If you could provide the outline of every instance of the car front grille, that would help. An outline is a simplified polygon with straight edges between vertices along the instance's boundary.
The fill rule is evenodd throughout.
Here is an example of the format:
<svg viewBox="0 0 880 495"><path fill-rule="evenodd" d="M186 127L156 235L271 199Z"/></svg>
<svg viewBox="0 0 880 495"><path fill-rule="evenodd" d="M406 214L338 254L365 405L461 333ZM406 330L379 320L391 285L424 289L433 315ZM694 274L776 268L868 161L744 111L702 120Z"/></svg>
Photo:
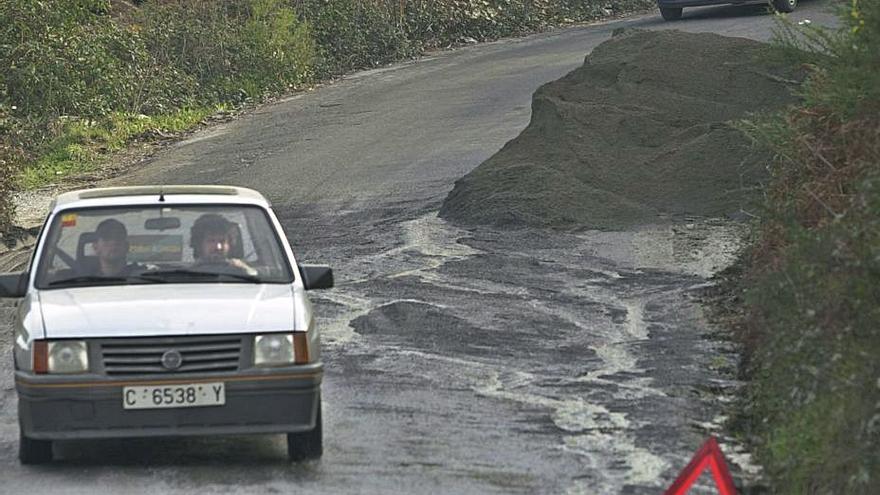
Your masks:
<svg viewBox="0 0 880 495"><path fill-rule="evenodd" d="M107 375L155 375L169 373L225 372L239 370L243 345L242 336L238 335L222 336L197 336L102 339L97 342L104 371ZM176 354L179 358L179 366L172 365L176 360L173 355L163 360L166 353Z"/></svg>

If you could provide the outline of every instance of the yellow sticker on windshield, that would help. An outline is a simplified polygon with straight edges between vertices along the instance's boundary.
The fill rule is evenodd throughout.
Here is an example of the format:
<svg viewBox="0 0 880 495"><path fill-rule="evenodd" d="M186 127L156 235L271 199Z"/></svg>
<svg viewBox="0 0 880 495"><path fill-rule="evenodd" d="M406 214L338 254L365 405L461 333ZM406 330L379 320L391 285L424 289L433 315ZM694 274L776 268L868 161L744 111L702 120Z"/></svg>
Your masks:
<svg viewBox="0 0 880 495"><path fill-rule="evenodd" d="M77 222L77 214L73 213L63 214L61 219L61 223L62 227L75 227Z"/></svg>

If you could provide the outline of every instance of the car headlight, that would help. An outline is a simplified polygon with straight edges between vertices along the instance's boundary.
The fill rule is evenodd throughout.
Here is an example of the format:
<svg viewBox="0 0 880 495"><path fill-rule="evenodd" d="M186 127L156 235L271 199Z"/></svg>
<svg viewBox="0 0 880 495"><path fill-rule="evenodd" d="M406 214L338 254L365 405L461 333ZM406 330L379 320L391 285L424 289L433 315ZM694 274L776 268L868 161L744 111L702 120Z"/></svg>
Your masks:
<svg viewBox="0 0 880 495"><path fill-rule="evenodd" d="M56 342L36 341L33 348L34 356L33 368L36 373L55 373L60 374L81 373L89 371L88 352L86 341L60 341Z"/></svg>
<svg viewBox="0 0 880 495"><path fill-rule="evenodd" d="M256 335L254 342L254 366L276 366L294 363L295 358L294 351L293 335L289 333L284 334L274 334Z"/></svg>
<svg viewBox="0 0 880 495"><path fill-rule="evenodd" d="M279 366L293 364L306 364L310 362L311 356L308 332L297 331L299 332L257 335L254 341L254 365L262 367Z"/></svg>

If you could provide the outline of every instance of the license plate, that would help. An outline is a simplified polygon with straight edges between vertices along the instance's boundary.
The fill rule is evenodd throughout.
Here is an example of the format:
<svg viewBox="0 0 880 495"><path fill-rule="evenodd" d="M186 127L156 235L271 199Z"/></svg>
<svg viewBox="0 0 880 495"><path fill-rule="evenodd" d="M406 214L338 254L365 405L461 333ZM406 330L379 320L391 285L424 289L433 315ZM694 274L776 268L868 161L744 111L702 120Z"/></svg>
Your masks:
<svg viewBox="0 0 880 495"><path fill-rule="evenodd" d="M183 408L188 407L216 406L225 404L225 386L221 381L214 383L184 384L161 386L139 386L123 388L123 409Z"/></svg>

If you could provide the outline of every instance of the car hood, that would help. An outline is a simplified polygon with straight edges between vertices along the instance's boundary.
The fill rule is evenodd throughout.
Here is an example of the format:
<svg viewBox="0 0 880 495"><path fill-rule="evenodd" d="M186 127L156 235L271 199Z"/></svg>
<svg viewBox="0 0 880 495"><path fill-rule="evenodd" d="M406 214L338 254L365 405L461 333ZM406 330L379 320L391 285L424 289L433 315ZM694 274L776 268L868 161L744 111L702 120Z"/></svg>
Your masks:
<svg viewBox="0 0 880 495"><path fill-rule="evenodd" d="M265 284L153 284L147 285L86 287L41 291L39 297L46 338L128 337L141 336L223 334L289 330L294 329L294 291L290 285Z"/></svg>

